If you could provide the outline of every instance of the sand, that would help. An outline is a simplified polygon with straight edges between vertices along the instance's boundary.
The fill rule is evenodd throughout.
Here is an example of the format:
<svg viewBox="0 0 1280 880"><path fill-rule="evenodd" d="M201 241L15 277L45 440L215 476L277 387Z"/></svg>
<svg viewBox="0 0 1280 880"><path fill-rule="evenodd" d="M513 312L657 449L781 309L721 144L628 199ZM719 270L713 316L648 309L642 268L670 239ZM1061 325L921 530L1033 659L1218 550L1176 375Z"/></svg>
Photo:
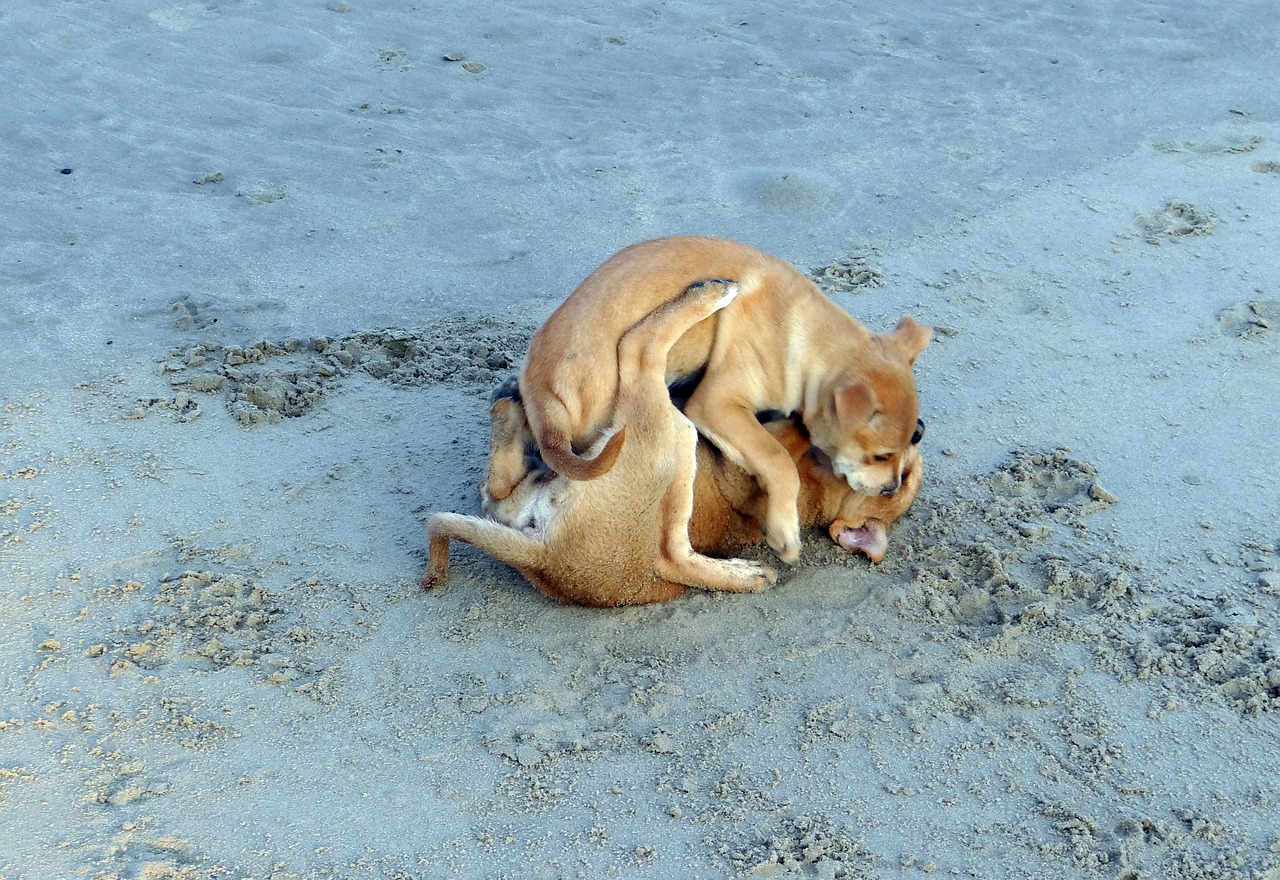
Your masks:
<svg viewBox="0 0 1280 880"><path fill-rule="evenodd" d="M1279 22L1270 3L1024 4L719 5L692 1L614 8L566 1L445 8L381 3L98 3L61 0L0 10L0 168L0 878L371 880L448 877L571 878L891 877L1280 878L1280 487L1280 291L1276 288L1280 192ZM724 234L792 260L850 313L879 331L909 313L939 330L918 364L927 482L878 567L842 553L818 530L774 590L750 597L691 593L665 606L599 612L552 603L497 561L459 547L447 589L422 593L426 513L478 510L490 388L517 368L531 332L588 271L625 243L668 233Z"/></svg>

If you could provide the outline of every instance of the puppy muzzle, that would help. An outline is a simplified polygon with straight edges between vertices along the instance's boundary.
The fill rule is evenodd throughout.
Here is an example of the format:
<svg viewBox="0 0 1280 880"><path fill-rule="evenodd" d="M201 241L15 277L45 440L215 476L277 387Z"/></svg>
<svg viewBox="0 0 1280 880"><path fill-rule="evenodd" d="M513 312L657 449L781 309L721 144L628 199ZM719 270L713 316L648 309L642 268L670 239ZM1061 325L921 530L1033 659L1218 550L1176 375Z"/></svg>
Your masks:
<svg viewBox="0 0 1280 880"><path fill-rule="evenodd" d="M844 478L851 488L855 491L868 496L877 495L891 495L896 492L900 481L893 486L878 489L874 486L861 479L859 469L848 465L837 460L832 466L835 473Z"/></svg>

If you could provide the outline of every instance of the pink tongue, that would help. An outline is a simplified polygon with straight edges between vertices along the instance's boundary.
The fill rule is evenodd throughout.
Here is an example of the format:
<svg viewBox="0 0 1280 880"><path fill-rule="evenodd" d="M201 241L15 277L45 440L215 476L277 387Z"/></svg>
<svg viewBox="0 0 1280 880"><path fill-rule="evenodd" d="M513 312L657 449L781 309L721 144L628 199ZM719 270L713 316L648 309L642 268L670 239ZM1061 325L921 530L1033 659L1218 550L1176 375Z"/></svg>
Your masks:
<svg viewBox="0 0 1280 880"><path fill-rule="evenodd" d="M887 532L885 526L877 521L872 520L860 527L844 527L837 539L839 545L850 551L862 551L875 562L879 562L884 556L887 550Z"/></svg>

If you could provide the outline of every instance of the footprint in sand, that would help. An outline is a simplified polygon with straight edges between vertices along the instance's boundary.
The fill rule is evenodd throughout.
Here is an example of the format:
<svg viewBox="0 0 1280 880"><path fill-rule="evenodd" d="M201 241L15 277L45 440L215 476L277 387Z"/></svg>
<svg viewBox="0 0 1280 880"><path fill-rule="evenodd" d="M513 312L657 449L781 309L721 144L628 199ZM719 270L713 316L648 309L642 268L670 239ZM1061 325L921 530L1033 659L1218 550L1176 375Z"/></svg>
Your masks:
<svg viewBox="0 0 1280 880"><path fill-rule="evenodd" d="M263 205L270 204L285 198L287 191L283 185L260 182L251 188L237 192L238 196L245 198L250 205Z"/></svg>
<svg viewBox="0 0 1280 880"><path fill-rule="evenodd" d="M1189 237L1209 235L1216 226L1216 218L1190 202L1174 201L1156 213L1137 217L1134 223L1149 244L1161 245L1166 241L1176 242Z"/></svg>
<svg viewBox="0 0 1280 880"><path fill-rule="evenodd" d="M869 265L866 257L859 255L840 259L825 267L815 267L807 274L823 291L829 294L834 293L863 292L884 286L884 277L881 271Z"/></svg>
<svg viewBox="0 0 1280 880"><path fill-rule="evenodd" d="M1219 314L1219 330L1224 335L1245 339L1274 338L1280 331L1280 300L1269 299L1244 302L1231 307Z"/></svg>

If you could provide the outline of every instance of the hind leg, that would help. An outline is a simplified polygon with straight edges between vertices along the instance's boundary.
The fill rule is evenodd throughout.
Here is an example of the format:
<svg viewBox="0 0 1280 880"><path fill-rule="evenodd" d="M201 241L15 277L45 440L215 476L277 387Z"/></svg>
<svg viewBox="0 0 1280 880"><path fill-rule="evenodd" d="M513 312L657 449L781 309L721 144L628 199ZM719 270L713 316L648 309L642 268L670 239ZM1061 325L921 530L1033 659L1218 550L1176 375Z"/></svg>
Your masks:
<svg viewBox="0 0 1280 880"><path fill-rule="evenodd" d="M732 281L710 280L691 285L684 294L648 316L625 334L619 344L620 387L631 389L632 397L625 423L637 442L649 443L656 457L661 457L669 476L661 497L658 520L658 557L655 562L655 572L665 579L699 588L740 592L758 592L776 580L776 573L763 566L737 559L713 559L694 552L689 539L689 525L693 509L697 430L670 402L664 380L666 356L672 344L692 326L729 304L738 294L738 285ZM660 436L649 432L661 425Z"/></svg>
<svg viewBox="0 0 1280 880"><path fill-rule="evenodd" d="M516 396L498 396L503 389L499 389L490 407L491 424L490 452L488 473L482 496L487 492L488 498L498 500L506 499L530 471L527 452L534 443L523 405Z"/></svg>
<svg viewBox="0 0 1280 880"><path fill-rule="evenodd" d="M442 512L431 515L427 521L429 552L428 566L420 582L423 587L428 589L441 585L447 579L449 568L449 541L456 540L466 542L499 560L516 568L531 580L543 569L546 546L540 541L529 537L503 524L471 516Z"/></svg>
<svg viewBox="0 0 1280 880"><path fill-rule="evenodd" d="M661 501L658 523L658 557L655 563L655 571L661 578L703 589L736 592L760 592L776 581L777 573L767 567L741 559L714 559L695 552L689 540L689 525L693 511L693 485L696 473L696 455L697 433L692 424L673 410L678 423L669 448L676 467Z"/></svg>
<svg viewBox="0 0 1280 880"><path fill-rule="evenodd" d="M427 528L428 536L428 564L419 584L425 589L433 589L443 584L448 577L450 550L449 542L451 536L447 529L447 521L434 516L428 520Z"/></svg>
<svg viewBox="0 0 1280 880"><path fill-rule="evenodd" d="M634 387L634 383L643 383L647 392L654 383L661 385L663 397L669 401L665 383L666 360L671 348L690 328L731 303L739 293L739 284L722 278L693 283L674 299L664 304L639 321L620 338L618 348L620 391Z"/></svg>

